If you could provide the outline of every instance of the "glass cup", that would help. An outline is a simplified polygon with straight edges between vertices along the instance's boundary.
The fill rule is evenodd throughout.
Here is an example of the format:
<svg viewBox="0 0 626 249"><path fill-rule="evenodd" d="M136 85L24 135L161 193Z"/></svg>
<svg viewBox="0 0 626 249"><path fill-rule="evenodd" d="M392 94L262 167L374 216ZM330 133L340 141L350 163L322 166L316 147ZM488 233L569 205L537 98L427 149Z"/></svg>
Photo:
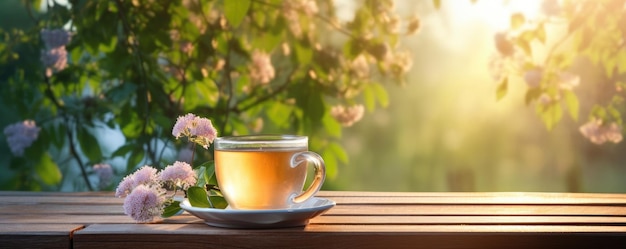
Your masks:
<svg viewBox="0 0 626 249"><path fill-rule="evenodd" d="M291 135L253 135L249 136L236 136L215 138L215 172L220 189L230 207L234 209L286 209L295 204L302 203L316 194L320 189L325 179L325 165L323 159L317 153L308 151L308 137ZM309 187L303 191L306 178L308 165L312 165L314 169L314 177Z"/></svg>

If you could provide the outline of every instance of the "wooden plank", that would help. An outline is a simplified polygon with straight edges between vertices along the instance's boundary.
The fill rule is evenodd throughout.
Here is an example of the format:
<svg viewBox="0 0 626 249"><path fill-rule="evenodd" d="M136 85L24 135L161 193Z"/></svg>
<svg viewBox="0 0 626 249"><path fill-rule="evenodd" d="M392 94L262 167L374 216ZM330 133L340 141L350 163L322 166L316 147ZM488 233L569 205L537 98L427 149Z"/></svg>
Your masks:
<svg viewBox="0 0 626 249"><path fill-rule="evenodd" d="M0 214L21 214L25 213L42 214L77 214L112 215L116 214L123 215L123 204L113 203L115 204L89 205L84 205L81 203L71 204L73 203L57 204L48 204L44 205L34 204L10 204L0 203Z"/></svg>
<svg viewBox="0 0 626 249"><path fill-rule="evenodd" d="M338 203L344 204L452 204L461 205L484 204L526 204L549 205L553 204L572 205L617 205L626 206L626 198L595 198L581 197L577 198L565 197L548 197L526 196L503 196L481 197L465 197L461 198L457 197L416 197L394 196L387 197L381 196L371 197L373 196L353 197L339 197L337 196L328 198Z"/></svg>
<svg viewBox="0 0 626 249"><path fill-rule="evenodd" d="M486 197L522 197L526 196L531 197L562 198L626 198L626 194L620 193L575 193L553 192L382 192L360 191L320 191L317 196L330 198L331 197L458 197L463 198Z"/></svg>
<svg viewBox="0 0 626 249"><path fill-rule="evenodd" d="M425 225L429 224L434 225L454 224L477 225L498 224L509 225L574 225L597 226L607 225L618 226L626 226L626 217L580 216L568 217L570 216L382 216L338 216L324 215L315 218L310 221L311 224L340 224L363 225ZM27 224L59 224L66 223L89 224L131 224L135 223L132 219L126 216L92 215L58 215L54 216L38 215L6 216L2 215L0 218L0 224L12 224L16 223ZM191 215L183 214L158 221L158 223L171 224L204 223L201 219Z"/></svg>
<svg viewBox="0 0 626 249"><path fill-rule="evenodd" d="M626 244L626 229L622 227L546 226L465 226L461 225L449 226L423 225L398 226L380 225L357 226L341 225L309 225L305 227L282 229L254 230L220 229L201 224L145 225L94 225L77 232L74 237L74 248L97 248L126 247L149 248L153 247L168 248L200 247L207 248L385 248L467 248L471 247L484 248L601 248L605 246L613 247Z"/></svg>
<svg viewBox="0 0 626 249"><path fill-rule="evenodd" d="M326 212L325 215L379 215L400 216L423 215L532 215L575 216L626 216L626 207L620 206L581 206L543 205L337 205Z"/></svg>
<svg viewBox="0 0 626 249"><path fill-rule="evenodd" d="M345 205L339 204L326 212L325 215L354 216L378 216L382 215L389 216L450 216L454 215L458 216L481 215L511 215L515 216L522 215L555 216L626 216L626 207L618 206L575 206L545 205ZM16 205L12 207L5 205L0 205L0 215L9 216L23 214L27 213L32 214L44 214L54 216L62 214L107 216L117 215L120 216L125 216L121 205L90 206L80 205L60 205L56 204L47 206L37 205Z"/></svg>
<svg viewBox="0 0 626 249"><path fill-rule="evenodd" d="M322 215L311 220L309 224L324 225L338 225L342 224L359 225L451 225L455 224L460 225L499 225L570 225L593 226L626 226L626 217L580 216L482 216L383 216L340 216Z"/></svg>
<svg viewBox="0 0 626 249"><path fill-rule="evenodd" d="M28 204L32 205L41 204L71 204L92 205L115 204L122 205L124 200L121 198L117 198L113 196L49 196L0 196L0 203L6 204Z"/></svg>
<svg viewBox="0 0 626 249"><path fill-rule="evenodd" d="M64 249L71 248L72 243L72 234L76 231L85 227L81 224L21 224L3 224L0 227L0 247L5 248L62 248Z"/></svg>

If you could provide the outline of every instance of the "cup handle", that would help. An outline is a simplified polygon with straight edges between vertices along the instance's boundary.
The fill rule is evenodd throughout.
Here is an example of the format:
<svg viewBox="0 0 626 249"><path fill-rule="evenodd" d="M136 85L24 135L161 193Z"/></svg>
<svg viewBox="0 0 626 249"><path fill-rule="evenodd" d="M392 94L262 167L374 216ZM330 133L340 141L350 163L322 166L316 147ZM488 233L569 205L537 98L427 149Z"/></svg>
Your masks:
<svg viewBox="0 0 626 249"><path fill-rule="evenodd" d="M297 167L305 161L309 163L313 164L315 172L314 178L307 190L298 195L291 198L291 203L301 203L307 200L316 194L320 190L323 183L325 179L325 163L320 155L314 152L308 151L300 152L294 154L291 158L291 167L293 168Z"/></svg>

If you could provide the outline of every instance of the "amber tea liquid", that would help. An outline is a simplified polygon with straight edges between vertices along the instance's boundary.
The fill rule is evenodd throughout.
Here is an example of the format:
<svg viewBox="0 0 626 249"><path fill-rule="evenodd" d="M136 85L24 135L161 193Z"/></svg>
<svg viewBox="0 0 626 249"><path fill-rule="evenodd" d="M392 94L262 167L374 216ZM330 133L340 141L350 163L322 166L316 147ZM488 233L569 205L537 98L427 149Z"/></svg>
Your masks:
<svg viewBox="0 0 626 249"><path fill-rule="evenodd" d="M291 157L296 153L306 151L308 148L278 148L262 149L239 149L215 150L215 169L220 188L232 208L243 209L275 209L284 208L288 199L292 195L301 193L306 177L306 168L301 165L297 167L291 167Z"/></svg>

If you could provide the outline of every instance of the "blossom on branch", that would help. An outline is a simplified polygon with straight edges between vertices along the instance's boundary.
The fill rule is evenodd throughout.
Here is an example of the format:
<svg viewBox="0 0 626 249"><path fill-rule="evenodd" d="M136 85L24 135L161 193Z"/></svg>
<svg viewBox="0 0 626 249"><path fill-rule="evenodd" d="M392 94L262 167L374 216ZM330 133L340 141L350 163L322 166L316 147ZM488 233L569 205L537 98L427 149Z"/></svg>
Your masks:
<svg viewBox="0 0 626 249"><path fill-rule="evenodd" d="M174 126L172 131L172 135L178 139L182 136L188 137L190 141L194 142L202 146L206 149L208 149L208 147L213 141L217 136L217 131L214 127L209 119L199 117L190 113L183 116L179 116Z"/></svg>
<svg viewBox="0 0 626 249"><path fill-rule="evenodd" d="M111 180L113 179L114 174L111 165L104 163L100 164L97 164L93 165L93 169L97 176L98 176L100 189L104 188L111 184Z"/></svg>
<svg viewBox="0 0 626 249"><path fill-rule="evenodd" d="M275 77L275 70L271 62L271 58L267 53L259 51L254 51L251 58L252 62L249 67L250 73L250 78L254 83L267 84Z"/></svg>
<svg viewBox="0 0 626 249"><path fill-rule="evenodd" d="M341 125L347 127L351 126L355 123L362 119L364 112L364 105L356 105L348 107L342 105L338 105L331 108L331 116L337 120Z"/></svg>
<svg viewBox="0 0 626 249"><path fill-rule="evenodd" d="M48 50L50 50L61 47L65 47L70 41L71 37L71 35L68 31L61 29L55 29L51 30L47 29L41 29L40 34L45 46Z"/></svg>
<svg viewBox="0 0 626 249"><path fill-rule="evenodd" d="M44 65L46 69L46 76L48 77L52 76L53 72L57 72L62 70L66 68L67 64L67 52L65 47L69 42L71 38L71 34L67 31L62 29L56 29L52 30L44 29L39 32L46 48L43 52L42 50L41 60Z"/></svg>
<svg viewBox="0 0 626 249"><path fill-rule="evenodd" d="M593 143L598 144L602 144L608 142L619 143L623 139L621 131L621 126L615 122L605 125L601 119L593 119L588 122L580 127L579 130L583 136L589 139Z"/></svg>
<svg viewBox="0 0 626 249"><path fill-rule="evenodd" d="M4 128L4 133L7 139L7 142L10 148L12 153L16 156L22 156L26 148L30 147L37 138L40 130L36 125L35 121L31 120L25 120L22 122L18 122L10 125Z"/></svg>
<svg viewBox="0 0 626 249"><path fill-rule="evenodd" d="M66 68L67 64L67 52L65 47L58 47L50 50L44 51L41 56L41 60L43 64L46 68L46 74L49 78L53 72L57 72L62 70Z"/></svg>

